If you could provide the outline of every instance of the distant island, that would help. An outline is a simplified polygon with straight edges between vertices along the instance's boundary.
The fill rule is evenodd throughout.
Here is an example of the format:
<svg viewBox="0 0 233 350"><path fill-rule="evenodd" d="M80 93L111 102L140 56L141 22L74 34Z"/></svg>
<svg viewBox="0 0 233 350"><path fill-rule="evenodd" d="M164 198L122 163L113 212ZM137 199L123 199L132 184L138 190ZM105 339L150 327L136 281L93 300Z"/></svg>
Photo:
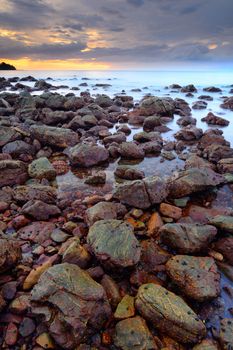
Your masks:
<svg viewBox="0 0 233 350"><path fill-rule="evenodd" d="M16 70L16 68L12 65L8 64L4 62L0 63L0 70Z"/></svg>

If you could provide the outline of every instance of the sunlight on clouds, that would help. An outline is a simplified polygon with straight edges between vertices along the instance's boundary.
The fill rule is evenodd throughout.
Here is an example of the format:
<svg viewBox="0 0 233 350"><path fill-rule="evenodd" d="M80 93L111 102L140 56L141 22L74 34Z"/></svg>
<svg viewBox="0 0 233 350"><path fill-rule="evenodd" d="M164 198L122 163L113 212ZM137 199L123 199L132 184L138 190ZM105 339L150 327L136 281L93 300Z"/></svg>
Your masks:
<svg viewBox="0 0 233 350"><path fill-rule="evenodd" d="M18 32L9 30L2 28L0 28L0 37L3 37L18 41L22 42L26 44L30 44L31 42L30 37L24 32Z"/></svg>
<svg viewBox="0 0 233 350"><path fill-rule="evenodd" d="M219 46L216 44L209 44L208 47L209 50L213 50L217 48Z"/></svg>
<svg viewBox="0 0 233 350"><path fill-rule="evenodd" d="M20 59L13 59L1 58L2 61L6 61L10 64L14 65L19 70L56 70L104 70L112 68L109 63L101 62L96 62L93 58L89 61L81 60L44 60L32 60L27 57Z"/></svg>

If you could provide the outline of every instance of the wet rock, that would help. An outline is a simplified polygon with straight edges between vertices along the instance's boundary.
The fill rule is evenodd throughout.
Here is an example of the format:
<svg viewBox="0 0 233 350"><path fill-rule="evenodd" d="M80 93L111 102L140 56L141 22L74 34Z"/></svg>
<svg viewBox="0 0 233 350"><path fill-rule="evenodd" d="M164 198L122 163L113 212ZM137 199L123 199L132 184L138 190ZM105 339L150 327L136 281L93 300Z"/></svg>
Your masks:
<svg viewBox="0 0 233 350"><path fill-rule="evenodd" d="M228 97L224 99L224 101L220 106L221 108L228 109L232 111L233 111L233 97Z"/></svg>
<svg viewBox="0 0 233 350"><path fill-rule="evenodd" d="M233 173L233 158L224 158L226 159L222 159L218 162L217 167L220 173Z"/></svg>
<svg viewBox="0 0 233 350"><path fill-rule="evenodd" d="M53 86L45 81L46 80L41 79L37 81L36 80L34 87L38 89L39 90L46 90L51 88Z"/></svg>
<svg viewBox="0 0 233 350"><path fill-rule="evenodd" d="M100 164L108 160L109 155L108 150L101 146L96 145L84 144L79 144L74 147L70 149L69 157L72 164L72 165L76 165L82 167L92 167L92 166Z"/></svg>
<svg viewBox="0 0 233 350"><path fill-rule="evenodd" d="M195 102L194 102L192 106L192 109L199 110L206 109L208 105L208 103L202 100L200 100Z"/></svg>
<svg viewBox="0 0 233 350"><path fill-rule="evenodd" d="M210 339L205 339L199 344L194 346L193 349L194 350L218 350L219 348L216 342Z"/></svg>
<svg viewBox="0 0 233 350"><path fill-rule="evenodd" d="M28 170L30 177L40 179L45 178L49 180L53 180L56 176L56 171L50 162L46 157L42 157L35 160L29 165Z"/></svg>
<svg viewBox="0 0 233 350"><path fill-rule="evenodd" d="M138 242L134 235L132 226L122 221L118 220L102 220L95 223L90 229L87 238L87 240L93 252L98 259L106 265L109 265L115 267L129 267L135 265L139 261L140 257L140 247Z"/></svg>
<svg viewBox="0 0 233 350"><path fill-rule="evenodd" d="M218 229L226 232L229 233L233 234L233 216L218 215L210 219L209 223L212 225L213 225L218 228Z"/></svg>
<svg viewBox="0 0 233 350"><path fill-rule="evenodd" d="M140 105L140 114L143 115L147 116L158 115L173 116L174 110L174 105L172 100L170 99L155 97L149 97L144 99Z"/></svg>
<svg viewBox="0 0 233 350"><path fill-rule="evenodd" d="M226 158L227 159L233 157L233 149L227 146L220 145L216 144L210 144L204 149L203 153L203 157L209 160L209 161L217 163L218 162L222 159Z"/></svg>
<svg viewBox="0 0 233 350"><path fill-rule="evenodd" d="M209 101L213 101L213 97L208 95L200 95L198 98L198 99L203 100Z"/></svg>
<svg viewBox="0 0 233 350"><path fill-rule="evenodd" d="M162 124L159 116L153 115L155 116L152 116L146 117L143 123L143 129L146 131L153 131L155 127L161 126Z"/></svg>
<svg viewBox="0 0 233 350"><path fill-rule="evenodd" d="M117 323L115 331L114 340L114 344L120 349L125 350L129 350L133 349L138 350L157 350L158 348L145 322L141 317L137 316L136 317L124 320Z"/></svg>
<svg viewBox="0 0 233 350"><path fill-rule="evenodd" d="M231 318L225 318L220 321L220 328L219 339L221 347L221 349L226 350L228 350L232 348L233 346L233 319Z"/></svg>
<svg viewBox="0 0 233 350"><path fill-rule="evenodd" d="M131 180L143 179L145 176L144 172L140 170L127 166L121 166L121 165L117 167L114 173L114 175L122 179Z"/></svg>
<svg viewBox="0 0 233 350"><path fill-rule="evenodd" d="M0 147L2 147L7 144L16 140L20 139L20 134L13 128L9 127L1 126L0 131Z"/></svg>
<svg viewBox="0 0 233 350"><path fill-rule="evenodd" d="M28 177L26 165L23 162L14 160L3 160L1 161L0 162L0 188L4 186L12 186L18 184L24 184Z"/></svg>
<svg viewBox="0 0 233 350"><path fill-rule="evenodd" d="M166 264L166 269L170 277L175 284L189 297L200 302L215 298L220 294L220 275L217 271L217 267L213 258L205 257L198 257L182 255L176 255L169 260Z"/></svg>
<svg viewBox="0 0 233 350"><path fill-rule="evenodd" d="M120 145L119 152L122 158L131 159L143 159L144 157L144 153L143 149L139 147L136 143L132 142L124 142Z"/></svg>
<svg viewBox="0 0 233 350"><path fill-rule="evenodd" d="M160 213L164 216L166 216L172 218L176 220L179 220L181 218L182 214L182 209L179 208L175 206L165 203L161 203L160 206Z"/></svg>
<svg viewBox="0 0 233 350"><path fill-rule="evenodd" d="M162 146L163 142L163 141L161 137L160 133L152 131L151 132L147 132L143 131L144 132L141 132L134 134L133 138L136 142L143 143L153 141L155 141L161 144Z"/></svg>
<svg viewBox="0 0 233 350"><path fill-rule="evenodd" d="M225 146L230 146L230 143L226 141L224 137L222 135L222 131L218 129L207 129L209 130L205 131L203 135L198 144L198 148L199 148L202 150L211 145L214 144Z"/></svg>
<svg viewBox="0 0 233 350"><path fill-rule="evenodd" d="M187 93L188 92L192 92L193 93L197 92L197 90L193 84L192 84L182 87L181 92Z"/></svg>
<svg viewBox="0 0 233 350"><path fill-rule="evenodd" d="M43 274L37 284L33 289L32 294L32 301L44 305L48 302L54 312L54 316L52 320L48 325L50 335L52 336L57 344L65 349L72 349L87 338L93 333L101 328L103 324L110 316L110 307L103 287L97 283L84 271L77 266L72 264L63 263L52 267Z"/></svg>
<svg viewBox="0 0 233 350"><path fill-rule="evenodd" d="M173 101L175 102L175 114L177 114L181 116L189 116L191 113L191 108L189 106L188 102L183 99L179 98L177 98Z"/></svg>
<svg viewBox="0 0 233 350"><path fill-rule="evenodd" d="M196 192L207 190L208 188L217 186L225 182L224 177L216 173L209 168L200 168L202 169L194 168L189 169L181 172L175 175L169 181L169 193L170 197L175 198L179 198L184 197Z"/></svg>
<svg viewBox="0 0 233 350"><path fill-rule="evenodd" d="M87 184L92 185L98 185L105 184L106 180L106 173L103 171L99 171L87 177L84 182Z"/></svg>
<svg viewBox="0 0 233 350"><path fill-rule="evenodd" d="M176 250L180 253L184 253L189 254L200 252L207 249L209 245L213 240L217 234L217 231L215 227L210 225L183 224L175 223L177 224L167 224L163 226L160 230L160 238L163 243L167 245L171 248Z"/></svg>
<svg viewBox="0 0 233 350"><path fill-rule="evenodd" d="M127 139L124 133L120 132L116 133L112 135L105 137L104 136L103 143L107 145L115 142L116 143L121 144L122 142L126 142L126 138Z"/></svg>
<svg viewBox="0 0 233 350"><path fill-rule="evenodd" d="M197 140L201 138L203 134L202 129L194 127L195 126L189 126L182 129L175 134L175 136L178 140L191 141Z"/></svg>
<svg viewBox="0 0 233 350"><path fill-rule="evenodd" d="M86 214L87 222L89 226L92 226L96 221L103 220L115 219L123 217L126 213L126 209L124 205L118 203L106 202L100 202L95 205L88 209L87 208Z"/></svg>
<svg viewBox="0 0 233 350"><path fill-rule="evenodd" d="M96 99L95 98L95 103L101 107L108 107L112 106L113 102L110 97L107 97L109 96L102 94L104 95L98 95Z"/></svg>
<svg viewBox="0 0 233 350"><path fill-rule="evenodd" d="M124 319L132 317L135 315L134 299L135 298L129 295L125 295L122 299L117 306L116 310L114 314L114 318L119 319Z"/></svg>
<svg viewBox="0 0 233 350"><path fill-rule="evenodd" d="M184 343L197 343L205 336L206 332L205 326L202 322L192 310L184 301L181 297L177 296L173 293L158 285L150 283L141 286L136 297L136 307L142 316L147 320L152 323L154 327L178 341Z"/></svg>
<svg viewBox="0 0 233 350"><path fill-rule="evenodd" d="M141 146L143 150L146 155L151 155L151 154L155 155L159 155L162 149L162 144L159 142L155 141L151 141L149 142L143 143Z"/></svg>
<svg viewBox="0 0 233 350"><path fill-rule="evenodd" d="M194 118L190 116L184 116L186 117L182 117L177 120L177 124L181 126L184 126L185 127L189 125L196 125L197 120Z"/></svg>
<svg viewBox="0 0 233 350"><path fill-rule="evenodd" d="M143 180L137 180L127 183L120 185L115 189L113 196L124 204L126 204L137 208L144 209L148 208L152 205L160 203L165 199L168 193L167 190L167 186L165 182L160 178L155 176L153 177L148 177Z"/></svg>
<svg viewBox="0 0 233 350"><path fill-rule="evenodd" d="M233 265L233 253L232 255L233 247L233 237L224 237L226 238L222 238L215 243L214 248L217 252L220 252L229 263Z"/></svg>
<svg viewBox="0 0 233 350"><path fill-rule="evenodd" d="M19 140L8 143L4 146L2 150L3 153L9 154L13 157L18 157L22 154L32 155L35 154L35 147L23 141Z"/></svg>
<svg viewBox="0 0 233 350"><path fill-rule="evenodd" d="M73 131L69 129L54 127L48 126L35 125L31 126L30 131L33 137L40 141L43 145L48 146L48 145L60 148L65 148L69 146L73 146L79 142L79 138L78 134Z"/></svg>
<svg viewBox="0 0 233 350"><path fill-rule="evenodd" d="M50 217L59 215L61 212L59 208L56 205L48 204L39 200L31 200L25 204L22 209L22 212L26 215L28 215L33 218L37 220L48 220Z"/></svg>
<svg viewBox="0 0 233 350"><path fill-rule="evenodd" d="M54 204L56 200L56 189L50 186L39 185L35 184L30 184L32 185L22 186L18 186L14 188L13 194L13 198L18 202L24 203L29 201L32 200L39 200L45 202L45 203Z"/></svg>
<svg viewBox="0 0 233 350"><path fill-rule="evenodd" d="M9 239L0 239L0 273L2 273L9 270L9 269L14 268L18 261L20 260L21 256L21 250L19 245L17 241Z"/></svg>
<svg viewBox="0 0 233 350"><path fill-rule="evenodd" d="M227 126L229 125L229 121L223 118L219 117L215 115L211 112L209 112L206 117L202 118L201 120L205 122L209 125L216 125L223 126Z"/></svg>
<svg viewBox="0 0 233 350"><path fill-rule="evenodd" d="M209 168L213 170L217 169L216 168L213 164L202 158L197 156L198 155L192 155L188 157L185 162L185 169L194 168Z"/></svg>
<svg viewBox="0 0 233 350"><path fill-rule="evenodd" d="M212 93L215 92L222 92L222 90L220 88L212 86L204 88L203 87L203 91L212 92Z"/></svg>

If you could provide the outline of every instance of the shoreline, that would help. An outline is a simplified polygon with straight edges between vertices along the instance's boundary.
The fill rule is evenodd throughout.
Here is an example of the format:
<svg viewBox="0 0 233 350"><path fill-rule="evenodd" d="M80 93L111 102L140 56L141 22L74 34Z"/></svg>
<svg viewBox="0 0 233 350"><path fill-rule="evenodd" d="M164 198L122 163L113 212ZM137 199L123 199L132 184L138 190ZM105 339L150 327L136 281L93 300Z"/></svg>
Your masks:
<svg viewBox="0 0 233 350"><path fill-rule="evenodd" d="M7 91L0 91L0 170L0 219L1 239L0 266L2 291L0 295L1 321L3 328L2 346L9 348L26 344L29 349L45 348L46 343L56 349L127 349L128 343L133 348L138 341L146 346L139 349L160 349L176 342L187 349L201 342L216 349L233 343L232 333L233 321L228 323L233 314L233 263L231 251L233 244L233 149L221 130L231 130L233 106L232 86L227 87L227 97L218 86L208 86L200 90L193 85L183 86L174 83L157 96L145 95L139 102L124 92L109 98L107 83L95 83L95 96L85 90L90 86L87 78L80 79L80 85L66 94L59 94L61 87L53 86L53 80L38 80L31 76L23 79L0 79L0 88ZM208 109L212 104L227 116ZM106 94L97 94L104 89ZM46 321L38 316L43 315Z"/></svg>

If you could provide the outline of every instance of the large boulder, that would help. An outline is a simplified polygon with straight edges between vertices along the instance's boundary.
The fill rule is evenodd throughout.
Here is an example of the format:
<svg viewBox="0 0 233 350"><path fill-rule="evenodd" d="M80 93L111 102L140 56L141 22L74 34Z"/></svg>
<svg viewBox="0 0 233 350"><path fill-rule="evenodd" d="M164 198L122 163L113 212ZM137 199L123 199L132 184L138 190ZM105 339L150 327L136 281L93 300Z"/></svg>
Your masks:
<svg viewBox="0 0 233 350"><path fill-rule="evenodd" d="M92 167L92 166L100 164L108 160L109 156L109 154L108 150L101 146L96 145L84 144L79 144L70 149L69 153L69 157L72 165L74 165L82 167Z"/></svg>
<svg viewBox="0 0 233 350"><path fill-rule="evenodd" d="M206 190L211 187L214 187L221 184L225 182L224 177L216 173L209 168L191 168L181 172L170 178L169 185L169 193L170 197L175 198L179 198L184 197L193 193L202 191Z"/></svg>
<svg viewBox="0 0 233 350"><path fill-rule="evenodd" d="M213 226L209 225L202 225L179 223L172 224L167 224L163 226L160 230L160 238L162 242L180 253L190 254L199 252L207 249L209 244L215 237L217 233L217 229Z"/></svg>
<svg viewBox="0 0 233 350"><path fill-rule="evenodd" d="M19 243L17 241L8 239L0 239L0 273L2 273L8 270L13 268L21 257L21 251Z"/></svg>
<svg viewBox="0 0 233 350"><path fill-rule="evenodd" d="M212 125L227 126L229 125L229 121L225 119L215 115L211 112L209 112L206 117L202 118L201 121L203 121L207 123L208 125Z"/></svg>
<svg viewBox="0 0 233 350"><path fill-rule="evenodd" d="M233 157L233 148L231 148L227 146L216 144L210 144L204 149L203 153L203 157L204 157L210 161L213 162L218 162L222 159L226 159L231 158Z"/></svg>
<svg viewBox="0 0 233 350"><path fill-rule="evenodd" d="M0 188L4 186L12 186L18 184L24 184L28 177L27 168L27 167L23 162L14 160L4 160L0 161Z"/></svg>
<svg viewBox="0 0 233 350"><path fill-rule="evenodd" d="M165 116L173 116L174 110L175 110L174 105L173 99L154 97L148 97L143 100L140 105L140 114L143 115L147 116L151 116L155 114Z"/></svg>
<svg viewBox="0 0 233 350"><path fill-rule="evenodd" d="M77 266L72 264L64 263L53 266L43 273L38 282L33 289L31 299L34 304L39 306L38 313L46 313L47 305L50 305L51 318L47 323L50 334L59 346L64 349L73 349L92 334L101 329L105 321L109 318L111 311L105 292L102 286L93 280L87 273Z"/></svg>
<svg viewBox="0 0 233 350"><path fill-rule="evenodd" d="M31 134L34 138L38 139L41 143L47 146L49 145L52 146L60 148L65 148L69 146L73 146L78 143L79 139L79 138L78 134L71 130L70 129L62 128L40 125L33 125L30 129Z"/></svg>
<svg viewBox="0 0 233 350"><path fill-rule="evenodd" d="M197 301L202 302L217 297L220 293L220 275L217 270L217 266L213 258L207 257L198 257L182 255L176 255L169 260L166 264L166 269L168 274L172 280L187 296Z"/></svg>
<svg viewBox="0 0 233 350"><path fill-rule="evenodd" d="M153 326L169 336L182 343L198 343L206 334L206 328L202 322L191 308L185 303L183 299L159 285L149 283L141 286L136 297L136 307L142 316L151 323Z"/></svg>
<svg viewBox="0 0 233 350"><path fill-rule="evenodd" d="M133 266L139 261L141 251L140 246L138 241L134 235L133 227L129 224L119 220L100 220L95 223L90 229L87 237L87 241L92 251L97 258L99 260L107 266L113 267L124 268L128 267Z"/></svg>
<svg viewBox="0 0 233 350"><path fill-rule="evenodd" d="M137 316L135 317L126 319L121 321L116 324L114 339L114 344L118 347L123 350L157 350L158 348L145 322L141 317Z"/></svg>
<svg viewBox="0 0 233 350"><path fill-rule="evenodd" d="M118 186L114 192L113 196L124 204L135 207L143 209L149 208L152 205L161 203L167 196L168 192L167 190L167 186L166 182L161 179L162 178L155 176L151 176L153 177L148 177L142 180L136 180L131 182L127 182Z"/></svg>

